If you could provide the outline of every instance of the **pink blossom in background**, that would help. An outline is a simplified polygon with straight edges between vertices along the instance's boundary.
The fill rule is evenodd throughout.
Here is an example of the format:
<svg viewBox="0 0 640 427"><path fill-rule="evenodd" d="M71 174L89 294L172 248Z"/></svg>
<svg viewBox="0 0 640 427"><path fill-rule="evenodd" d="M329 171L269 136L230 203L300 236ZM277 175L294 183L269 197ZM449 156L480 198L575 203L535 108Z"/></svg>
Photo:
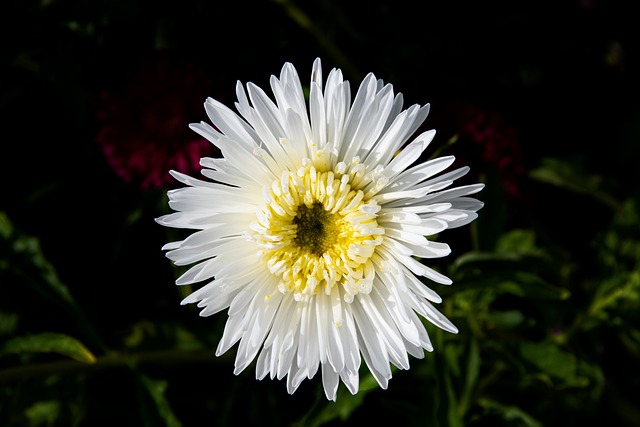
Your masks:
<svg viewBox="0 0 640 427"><path fill-rule="evenodd" d="M525 171L522 160L522 148L516 127L507 122L504 116L497 112L489 110L465 101L466 102L454 102L445 107L444 120L455 124L452 133L457 134L459 143L471 146L475 148L467 153L467 157L474 157L482 164L484 169L493 168L498 172L506 197L510 199L517 199L520 195L519 180Z"/></svg>
<svg viewBox="0 0 640 427"><path fill-rule="evenodd" d="M211 93L213 86L204 68L163 54L142 61L120 88L101 91L97 116L99 123L97 139L108 164L124 182L137 184L143 189L163 187L174 181L167 171L176 170L186 174L199 170L199 158L213 155L215 148L205 139L193 134L188 127L189 123L201 115L201 109L206 96Z"/></svg>

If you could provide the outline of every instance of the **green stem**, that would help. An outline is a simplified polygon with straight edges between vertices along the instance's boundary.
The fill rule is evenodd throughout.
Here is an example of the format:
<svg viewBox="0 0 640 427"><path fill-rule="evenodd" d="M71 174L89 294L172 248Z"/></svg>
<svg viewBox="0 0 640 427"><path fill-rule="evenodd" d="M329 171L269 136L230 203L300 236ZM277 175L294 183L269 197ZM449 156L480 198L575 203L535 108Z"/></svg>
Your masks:
<svg viewBox="0 0 640 427"><path fill-rule="evenodd" d="M53 374L65 374L88 371L124 367L130 367L142 364L156 363L160 364L181 363L220 363L222 359L215 356L211 350L180 350L172 349L129 354L123 353L113 353L98 357L94 363L85 363L73 360L67 360L51 362L35 363L5 369L0 371L0 382L7 381L21 380L31 377Z"/></svg>

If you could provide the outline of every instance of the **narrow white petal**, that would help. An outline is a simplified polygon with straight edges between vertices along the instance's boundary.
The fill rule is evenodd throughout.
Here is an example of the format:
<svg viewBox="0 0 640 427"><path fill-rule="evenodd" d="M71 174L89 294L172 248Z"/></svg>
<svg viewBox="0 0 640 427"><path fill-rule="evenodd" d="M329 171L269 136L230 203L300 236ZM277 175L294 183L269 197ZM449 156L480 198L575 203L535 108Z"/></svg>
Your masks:
<svg viewBox="0 0 640 427"><path fill-rule="evenodd" d="M277 107L269 98L261 88L249 82L247 86L249 97L254 107L256 113L273 136L272 140L277 140L285 134L283 126L282 127L283 118Z"/></svg>
<svg viewBox="0 0 640 427"><path fill-rule="evenodd" d="M236 367L233 373L237 374L241 372L253 361L261 347L264 340L271 327L273 320L275 314L283 297L281 293L270 294L271 289L266 289L265 292L255 294L251 306L248 310L248 313L253 313L249 322L253 327L246 332L240 342L237 353L236 360Z"/></svg>
<svg viewBox="0 0 640 427"><path fill-rule="evenodd" d="M451 333L458 333L458 329L428 301L422 299L414 298L412 306L415 311L424 317L432 323L442 329Z"/></svg>
<svg viewBox="0 0 640 427"><path fill-rule="evenodd" d="M418 296L429 300L435 303L442 303L442 298L438 294L419 280L405 268L405 272L403 276L406 280L407 286L414 294Z"/></svg>
<svg viewBox="0 0 640 427"><path fill-rule="evenodd" d="M416 185L438 174L453 164L455 160L455 156L447 156L438 158L422 163L407 170L390 179L388 186L387 185L388 191L399 191Z"/></svg>
<svg viewBox="0 0 640 427"><path fill-rule="evenodd" d="M389 178L393 178L404 170L414 162L416 161L432 140L435 135L435 130L431 130L424 133L419 136L402 150L389 164L385 169L385 175Z"/></svg>
<svg viewBox="0 0 640 427"><path fill-rule="evenodd" d="M382 283L374 288L372 292L372 299L377 298L378 307L384 307L403 338L410 343L419 346L420 343L418 330L412 322L407 309L408 308L403 297L392 283ZM407 361L407 370L408 368L408 359Z"/></svg>
<svg viewBox="0 0 640 427"><path fill-rule="evenodd" d="M399 148L403 146L411 135L427 117L429 110L429 104L422 107L415 105L404 111L398 116L380 139L378 143L367 158L367 162L372 165L375 164L387 164L395 154Z"/></svg>
<svg viewBox="0 0 640 427"><path fill-rule="evenodd" d="M424 245L428 244L428 241L424 235L403 230L398 225L398 228L394 228L387 226L385 229L385 238L388 237L393 238L401 242L405 242L410 243L416 245ZM391 242L390 245L394 245Z"/></svg>
<svg viewBox="0 0 640 427"><path fill-rule="evenodd" d="M344 131L343 138L349 143L343 148L347 149L342 153L340 153L341 157L347 159L354 157L361 147L352 141L357 132L360 123L367 108L371 106L374 95L376 91L376 83L375 76L369 73L361 83L357 92L350 110L349 110L347 119L344 125Z"/></svg>
<svg viewBox="0 0 640 427"><path fill-rule="evenodd" d="M251 127L235 113L225 105L211 98L207 98L205 105L205 109L211 121L226 137L243 145L246 150L252 150L256 144L255 133Z"/></svg>
<svg viewBox="0 0 640 427"><path fill-rule="evenodd" d="M330 364L322 364L322 378L325 394L328 400L335 401L339 382L339 374L334 371Z"/></svg>
<svg viewBox="0 0 640 427"><path fill-rule="evenodd" d="M243 258L250 257L253 255L252 248L243 237L236 237L232 236L214 241L198 247L188 247L180 248L167 252L166 256L173 261L178 266L188 265L197 262L226 253L231 253Z"/></svg>
<svg viewBox="0 0 640 427"><path fill-rule="evenodd" d="M386 389L388 386L388 380L391 379L392 375L389 365L388 359L382 359L378 356L379 350L379 346L374 344L377 340L370 341L370 338L365 339L361 329L358 329L358 337L360 349L364 360L371 373L382 389ZM370 353L371 349L374 353L373 357ZM371 347L369 343L369 342L371 342Z"/></svg>
<svg viewBox="0 0 640 427"><path fill-rule="evenodd" d="M345 385L352 395L358 394L359 386L359 374L357 370L343 369L345 370L340 371L340 377Z"/></svg>
<svg viewBox="0 0 640 427"><path fill-rule="evenodd" d="M409 199L398 200L390 202L390 203L384 207L403 207L445 202L449 202L458 197L474 194L480 191L484 188L484 184L474 184L468 185L445 190L437 193L427 195L413 200Z"/></svg>

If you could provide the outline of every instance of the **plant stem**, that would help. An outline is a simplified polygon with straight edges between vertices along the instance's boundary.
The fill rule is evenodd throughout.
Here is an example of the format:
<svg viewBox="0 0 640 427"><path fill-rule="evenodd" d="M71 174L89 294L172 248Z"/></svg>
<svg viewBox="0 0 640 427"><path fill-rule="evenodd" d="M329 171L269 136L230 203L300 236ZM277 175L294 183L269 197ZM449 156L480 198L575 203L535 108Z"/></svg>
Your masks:
<svg viewBox="0 0 640 427"><path fill-rule="evenodd" d="M223 358L216 358L212 350L182 350L172 349L128 354L124 353L111 353L97 358L95 363L85 363L73 360L66 360L50 362L36 363L12 367L0 371L0 382L20 380L27 378L52 374L66 374L84 371L125 367L132 367L142 364L156 363L160 364L183 363L220 363Z"/></svg>

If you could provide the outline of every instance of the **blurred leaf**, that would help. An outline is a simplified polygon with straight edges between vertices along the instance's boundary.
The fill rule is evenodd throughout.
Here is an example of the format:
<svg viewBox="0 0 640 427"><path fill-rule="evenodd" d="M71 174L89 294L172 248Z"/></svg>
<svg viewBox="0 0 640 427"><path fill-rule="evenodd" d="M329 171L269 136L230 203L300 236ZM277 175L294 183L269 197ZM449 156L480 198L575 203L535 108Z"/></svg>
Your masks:
<svg viewBox="0 0 640 427"><path fill-rule="evenodd" d="M487 314L483 316L483 319L496 326L507 328L512 328L517 326L523 323L527 319L522 312L517 310L510 310L508 311L503 311L487 313Z"/></svg>
<svg viewBox="0 0 640 427"><path fill-rule="evenodd" d="M640 271L635 271L625 277L618 277L604 282L611 284L601 287L596 294L589 309L588 313L591 318L602 319L608 318L607 311L612 310L624 302L640 302ZM623 279L622 283L614 279Z"/></svg>
<svg viewBox="0 0 640 427"><path fill-rule="evenodd" d="M446 389L447 398L448 402L447 407L447 425L451 427L463 427L463 420L458 411L459 406L459 402L457 398L457 394L453 384L453 380L450 375L449 370L445 370L443 377Z"/></svg>
<svg viewBox="0 0 640 427"><path fill-rule="evenodd" d="M570 290L557 287L549 283L532 273L519 272L513 275L513 278L497 284L496 289L522 297L540 299L567 300L570 296Z"/></svg>
<svg viewBox="0 0 640 427"><path fill-rule="evenodd" d="M35 403L25 410L25 414L29 422L29 425L33 427L42 426L53 426L59 417L61 407L60 402L54 401L43 401Z"/></svg>
<svg viewBox="0 0 640 427"><path fill-rule="evenodd" d="M501 254L519 254L538 253L535 243L535 234L533 230L516 229L508 232L500 236L497 242L495 252Z"/></svg>
<svg viewBox="0 0 640 427"><path fill-rule="evenodd" d="M0 235L3 240L2 245L6 247L7 251L6 255L6 263L0 264L0 268L5 269L10 269L26 279L30 283L36 285L43 283L60 298L67 303L75 306L76 304L65 284L60 281L54 268L47 260L40 247L38 238L23 235L15 231L8 217L4 212L0 212Z"/></svg>
<svg viewBox="0 0 640 427"><path fill-rule="evenodd" d="M155 333L155 326L152 322L144 320L136 323L131 327L131 332L124 338L124 343L127 347L132 348L139 347L143 342L146 336L150 333Z"/></svg>
<svg viewBox="0 0 640 427"><path fill-rule="evenodd" d="M460 275L470 271L495 272L530 271L534 267L538 272L549 268L547 260L543 257L541 253L521 253L469 252L462 255L455 260L450 267L452 274Z"/></svg>
<svg viewBox="0 0 640 427"><path fill-rule="evenodd" d="M478 401L480 406L488 410L499 413L502 417L504 419L508 421L521 421L525 426L532 427L542 427L541 423L516 406L505 405L490 399L483 398Z"/></svg>
<svg viewBox="0 0 640 427"><path fill-rule="evenodd" d="M4 256L0 260L0 271L8 270L51 300L61 304L97 347L105 348L100 338L71 294L67 286L60 280L54 267L46 258L40 246L39 240L35 237L25 235L15 230L6 214L0 210L0 247Z"/></svg>
<svg viewBox="0 0 640 427"><path fill-rule="evenodd" d="M576 357L572 354L562 350L552 342L545 341L540 343L524 342L520 343L520 352L523 358L550 376L563 381L565 385L572 386L579 386L583 387L587 385L588 381L584 378L578 376L577 371L578 363Z"/></svg>
<svg viewBox="0 0 640 427"><path fill-rule="evenodd" d="M530 175L533 179L574 192L590 196L616 210L620 208L620 203L609 194L601 189L602 185L602 179L600 176L588 175L582 170L582 166L578 160L571 162L556 158L546 158L541 161L542 165L538 168L531 171Z"/></svg>
<svg viewBox="0 0 640 427"><path fill-rule="evenodd" d="M589 383L590 392L591 398L595 401L599 399L603 392L605 387L605 376L601 367L596 364L592 363L588 363L582 360L578 360L578 372L583 375L588 379Z"/></svg>
<svg viewBox="0 0 640 427"><path fill-rule="evenodd" d="M465 288L478 289L485 286L497 292L508 293L523 297L547 299L567 299L570 295L569 291L555 286L548 282L539 275L546 271L553 271L556 267L552 264L553 260L548 257L543 251L536 246L535 231L526 229L514 229L500 235L496 240L494 252L480 252L474 251L466 253L457 258L450 267L450 273L453 277L458 291Z"/></svg>
<svg viewBox="0 0 640 427"><path fill-rule="evenodd" d="M629 329L625 331L623 335L628 343L628 345L632 347L636 356L640 356L640 330L636 329Z"/></svg>
<svg viewBox="0 0 640 427"><path fill-rule="evenodd" d="M150 396L161 419L167 427L179 427L182 425L173 412L165 395L168 383L163 380L154 380L144 375L138 375L143 386ZM149 425L155 425L152 421Z"/></svg>
<svg viewBox="0 0 640 427"><path fill-rule="evenodd" d="M94 355L79 341L72 337L66 335L54 333L44 333L40 334L14 338L6 342L3 347L2 352L6 354L13 353L30 353L51 352L56 353L70 357L78 361L88 363L95 363L96 359Z"/></svg>
<svg viewBox="0 0 640 427"><path fill-rule="evenodd" d="M190 330L179 324L172 322L153 322L149 320L142 320L132 325L130 333L124 338L124 344L129 348L138 348L143 347L152 348L165 347L169 345L172 348L186 350L194 350L203 348L203 344Z"/></svg>
<svg viewBox="0 0 640 427"><path fill-rule="evenodd" d="M457 343L449 343L445 346L444 351L445 361L448 372L449 371L457 378L461 377L460 358L460 353L462 350Z"/></svg>
<svg viewBox="0 0 640 427"><path fill-rule="evenodd" d="M464 388L460 400L458 411L460 417L463 418L470 406L472 399L472 395L474 394L480 371L480 356L478 343L476 339L472 336L467 353L467 367L466 367Z"/></svg>
<svg viewBox="0 0 640 427"><path fill-rule="evenodd" d="M547 265L550 261L543 251L536 246L534 231L525 229L515 229L504 233L497 237L494 251L490 252L471 251L459 256L454 262L450 268L455 272L462 272L468 269L490 269L496 271L505 271L522 270L529 271L534 265L538 270Z"/></svg>
<svg viewBox="0 0 640 427"><path fill-rule="evenodd" d="M13 232L13 227L8 217L5 212L0 211L0 235L3 239L8 240L12 234Z"/></svg>
<svg viewBox="0 0 640 427"><path fill-rule="evenodd" d="M509 270L506 265L504 271L495 270L495 263L492 267L487 269L479 268L475 271L470 271L457 275L455 281L456 285L455 292L459 294L468 289L472 289L477 291L483 289L488 289L493 291L495 295L500 294L510 294L524 298L559 300L566 300L571 296L571 292L567 289L561 288L551 284L534 273L530 272ZM447 295L448 292L453 292L447 288L443 288L438 291L442 295Z"/></svg>
<svg viewBox="0 0 640 427"><path fill-rule="evenodd" d="M15 330L18 324L18 313L11 313L0 311L0 336L5 335L12 334Z"/></svg>

